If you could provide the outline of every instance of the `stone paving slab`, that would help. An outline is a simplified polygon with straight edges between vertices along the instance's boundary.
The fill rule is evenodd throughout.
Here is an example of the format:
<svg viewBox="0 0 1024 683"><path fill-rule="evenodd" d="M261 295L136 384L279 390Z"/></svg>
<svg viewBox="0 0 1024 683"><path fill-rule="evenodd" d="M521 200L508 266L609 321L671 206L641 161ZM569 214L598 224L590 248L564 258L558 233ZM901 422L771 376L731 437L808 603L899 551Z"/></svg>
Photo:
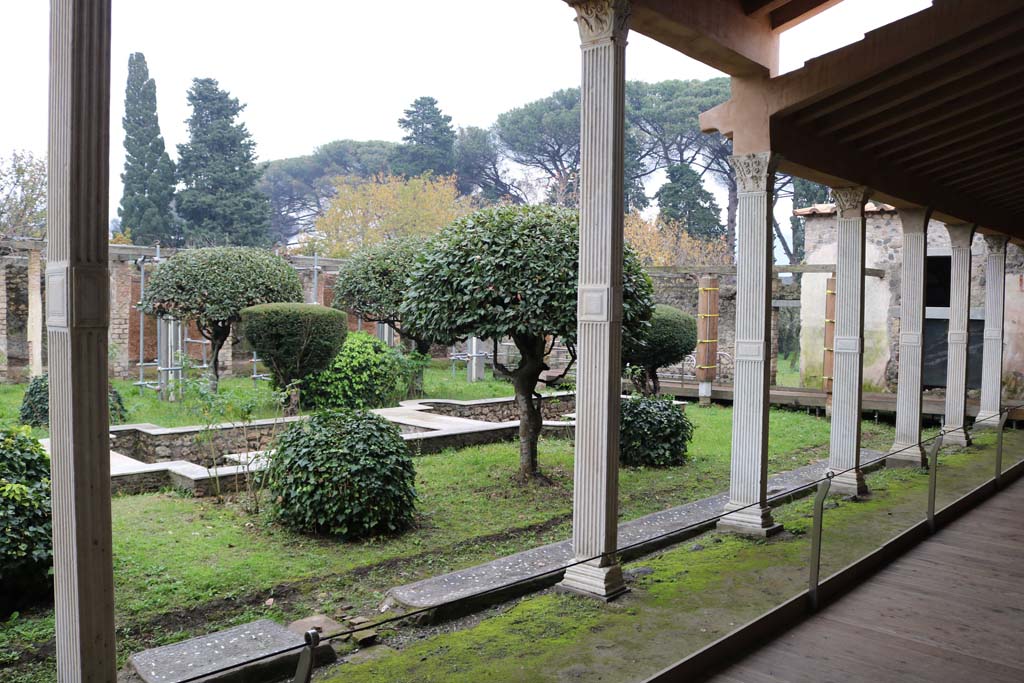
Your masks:
<svg viewBox="0 0 1024 683"><path fill-rule="evenodd" d="M417 609L438 609L447 618L487 604L492 604L560 581L567 565L573 561L571 542L567 540L518 553L487 563L391 589L388 596L406 607ZM713 526L713 522L697 524L723 512L728 501L728 493L721 494L658 512L621 524L618 531L619 547L638 545L621 553L623 559L631 559L704 532ZM768 496L775 496L815 481L824 475L826 463L822 461L771 477L768 483ZM865 449L862 453L864 462L879 457L881 453ZM549 575L528 583L513 585L543 572ZM696 524L695 528L679 531L683 527ZM485 596L479 594L493 590Z"/></svg>
<svg viewBox="0 0 1024 683"><path fill-rule="evenodd" d="M205 636L145 651L131 656L130 664L145 683L179 683L196 677L209 675L220 669L269 655L285 648L302 646L305 638L270 620L260 620ZM294 671L293 661L297 660L300 650L295 649L280 661L277 668Z"/></svg>

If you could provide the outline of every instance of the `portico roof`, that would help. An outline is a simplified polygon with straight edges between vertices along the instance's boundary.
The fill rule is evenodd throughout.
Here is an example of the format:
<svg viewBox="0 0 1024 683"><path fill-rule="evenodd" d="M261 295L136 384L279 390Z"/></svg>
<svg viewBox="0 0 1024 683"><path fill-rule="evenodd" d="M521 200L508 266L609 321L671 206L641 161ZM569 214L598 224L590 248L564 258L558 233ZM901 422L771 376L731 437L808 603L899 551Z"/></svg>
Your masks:
<svg viewBox="0 0 1024 683"><path fill-rule="evenodd" d="M982 229L1024 238L1020 214L1024 207L1024 166L1018 162L1024 143L1024 0L935 0L932 7L868 33L863 40L813 59L801 69L774 78L772 58L757 56L755 46L767 47L783 12L817 11L830 3L778 3L725 0L718 17L731 28L718 27L719 52L726 48L749 59L706 61L732 74L732 99L701 116L701 126L706 132L719 131L733 139L736 153L772 150L781 156L781 170L834 186L866 185L877 200L899 206L930 206L939 221L976 223ZM681 3L635 0L636 30L647 33L646 14L661 8L660 20L687 20ZM680 45L681 50L703 60L711 50ZM678 29L661 27L653 37L661 40Z"/></svg>

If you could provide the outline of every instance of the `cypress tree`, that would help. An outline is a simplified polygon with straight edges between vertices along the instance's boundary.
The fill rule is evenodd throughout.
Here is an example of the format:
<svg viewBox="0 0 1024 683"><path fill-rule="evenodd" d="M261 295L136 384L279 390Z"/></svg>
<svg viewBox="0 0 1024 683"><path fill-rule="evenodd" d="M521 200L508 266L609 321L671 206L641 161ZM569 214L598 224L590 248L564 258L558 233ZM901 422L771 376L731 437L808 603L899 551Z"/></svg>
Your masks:
<svg viewBox="0 0 1024 683"><path fill-rule="evenodd" d="M403 138L404 144L397 148L391 164L395 172L408 177L413 177L428 173L445 176L454 174L456 162L455 149L456 135L451 123L452 117L442 113L435 98L431 97L420 97L413 102L410 108L405 110L404 115L397 123L407 133Z"/></svg>
<svg viewBox="0 0 1024 683"><path fill-rule="evenodd" d="M126 156L124 171L121 176L123 184L123 194L118 213L123 227L129 229L135 244L151 244L157 241L174 247L180 243L180 232L172 209L175 188L174 167L166 151L157 116L155 81L150 77L145 57L141 52L130 55L123 122Z"/></svg>
<svg viewBox="0 0 1024 683"><path fill-rule="evenodd" d="M177 212L185 220L185 241L192 246L214 245L265 246L270 243L270 206L267 197L256 188L263 171L256 163L255 143L245 125L235 120L245 107L238 100L220 88L216 79L195 79L187 97L193 111L187 122L190 135L189 143L179 145L178 177L184 188L178 193Z"/></svg>

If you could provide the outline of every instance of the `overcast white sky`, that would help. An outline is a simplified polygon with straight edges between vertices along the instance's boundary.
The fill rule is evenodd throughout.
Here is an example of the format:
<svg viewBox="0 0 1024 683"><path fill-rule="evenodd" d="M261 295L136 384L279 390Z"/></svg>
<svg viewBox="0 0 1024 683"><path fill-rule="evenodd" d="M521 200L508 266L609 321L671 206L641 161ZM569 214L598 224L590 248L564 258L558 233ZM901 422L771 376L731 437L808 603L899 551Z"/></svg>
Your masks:
<svg viewBox="0 0 1024 683"><path fill-rule="evenodd" d="M419 95L434 95L456 126L489 126L500 112L579 83L579 46L573 11L560 0L470 0L366 2L319 0L113 0L110 215L115 216L121 193L123 96L129 53L143 51L156 82L160 123L171 157L176 157L176 144L186 141L186 91L194 77L212 77L248 107L241 115L255 138L261 160L308 154L320 144L342 138L400 140L397 120L406 106ZM42 155L46 150L49 4L46 0L0 0L0 51L5 99L0 115L0 157L20 148ZM783 71L796 68L831 45L856 41L868 30L930 6L930 0L847 0L782 35ZM633 32L627 58L627 78L648 81L715 77L721 73Z"/></svg>

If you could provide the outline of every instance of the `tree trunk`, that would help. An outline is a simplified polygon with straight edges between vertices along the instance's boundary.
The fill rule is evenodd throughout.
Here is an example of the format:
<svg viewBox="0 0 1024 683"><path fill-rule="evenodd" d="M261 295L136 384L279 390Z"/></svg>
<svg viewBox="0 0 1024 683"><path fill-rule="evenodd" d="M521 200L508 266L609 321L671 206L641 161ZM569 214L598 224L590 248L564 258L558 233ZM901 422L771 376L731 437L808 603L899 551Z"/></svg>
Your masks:
<svg viewBox="0 0 1024 683"><path fill-rule="evenodd" d="M300 390L299 386L293 386L289 389L288 396L288 401L285 406L284 414L289 417L298 415L300 406Z"/></svg>
<svg viewBox="0 0 1024 683"><path fill-rule="evenodd" d="M519 477L524 483L540 476L538 461L537 446L543 422L542 418L541 399L534 396L541 372L546 368L543 358L544 350L544 338L534 339L515 339L521 355L521 360L514 377L515 397L520 416L519 436L520 440L520 468Z"/></svg>
<svg viewBox="0 0 1024 683"><path fill-rule="evenodd" d="M660 380L657 372L657 368L650 368L647 374L650 384L651 389L650 396L658 396L660 393Z"/></svg>
<svg viewBox="0 0 1024 683"><path fill-rule="evenodd" d="M226 337L215 336L211 341L211 362L210 391L217 394L219 385L219 353L221 349L226 341Z"/></svg>

